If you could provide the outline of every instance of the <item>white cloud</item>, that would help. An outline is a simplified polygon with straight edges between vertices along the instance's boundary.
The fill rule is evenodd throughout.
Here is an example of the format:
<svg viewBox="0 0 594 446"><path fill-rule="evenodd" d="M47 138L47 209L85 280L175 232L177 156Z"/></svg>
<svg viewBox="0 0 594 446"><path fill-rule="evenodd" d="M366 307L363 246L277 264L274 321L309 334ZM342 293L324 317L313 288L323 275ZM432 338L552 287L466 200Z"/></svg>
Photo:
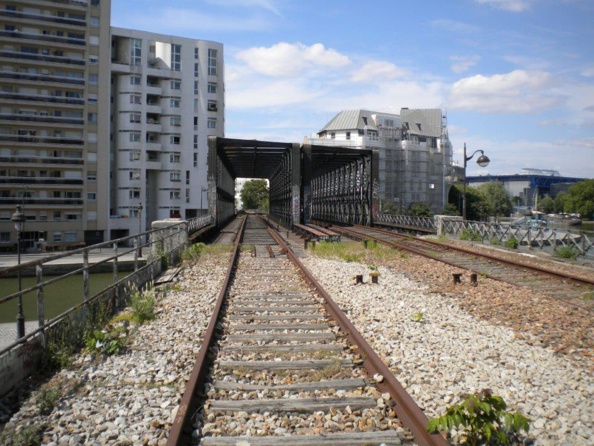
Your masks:
<svg viewBox="0 0 594 446"><path fill-rule="evenodd" d="M351 64L349 58L332 49L326 49L323 44L318 43L308 46L301 43L293 44L282 42L270 47L251 48L237 53L236 58L246 63L250 68L259 73L276 77L298 77L311 70L339 68Z"/></svg>
<svg viewBox="0 0 594 446"><path fill-rule="evenodd" d="M385 61L371 61L356 69L352 73L350 79L353 82L371 82L376 83L380 80L387 80L396 78L403 75L404 71L392 63Z"/></svg>
<svg viewBox="0 0 594 446"><path fill-rule="evenodd" d="M451 88L448 105L453 108L466 109L489 113L529 113L538 112L544 109L559 105L565 100L565 96L556 91L553 77L548 73L540 71L532 71L516 70L509 73L490 76L477 75L459 80Z"/></svg>
<svg viewBox="0 0 594 446"><path fill-rule="evenodd" d="M473 0L476 2L482 4L488 4L498 9L515 12L521 12L526 10L530 8L534 0Z"/></svg>
<svg viewBox="0 0 594 446"><path fill-rule="evenodd" d="M241 7L250 8L255 7L264 9L274 13L279 16L281 16L279 9L276 4L277 2L273 0L226 0L222 2L219 0L207 0L207 4L208 3L218 6L234 7Z"/></svg>
<svg viewBox="0 0 594 446"><path fill-rule="evenodd" d="M455 73L461 73L466 71L473 66L480 60L480 56L476 55L471 56L451 56L449 59L453 62L451 68Z"/></svg>

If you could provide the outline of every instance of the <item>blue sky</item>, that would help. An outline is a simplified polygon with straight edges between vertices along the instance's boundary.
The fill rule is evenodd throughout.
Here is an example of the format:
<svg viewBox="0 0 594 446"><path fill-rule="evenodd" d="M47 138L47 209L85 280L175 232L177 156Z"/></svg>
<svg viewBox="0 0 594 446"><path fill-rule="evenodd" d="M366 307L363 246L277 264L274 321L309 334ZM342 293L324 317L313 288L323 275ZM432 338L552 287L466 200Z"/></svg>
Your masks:
<svg viewBox="0 0 594 446"><path fill-rule="evenodd" d="M225 45L226 136L234 138L297 142L321 129L335 114L343 110L360 109L397 113L402 108L442 108L447 114L450 137L454 147L454 159L461 163L464 142L469 152L482 148L492 161L486 169L469 162L468 174L516 174L524 167L557 170L564 176L594 178L594 0L377 0L371 1L333 0L112 0L112 26L220 42Z"/></svg>

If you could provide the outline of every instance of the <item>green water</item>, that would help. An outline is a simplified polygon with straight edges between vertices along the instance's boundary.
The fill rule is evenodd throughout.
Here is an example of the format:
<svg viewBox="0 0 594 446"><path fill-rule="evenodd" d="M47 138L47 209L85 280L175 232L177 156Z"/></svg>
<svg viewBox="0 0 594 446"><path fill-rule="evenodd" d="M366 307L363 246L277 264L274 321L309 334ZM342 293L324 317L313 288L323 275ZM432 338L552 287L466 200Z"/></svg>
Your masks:
<svg viewBox="0 0 594 446"><path fill-rule="evenodd" d="M44 319L50 319L83 301L83 281L82 274L66 278L43 288L44 294ZM89 276L90 297L113 283L113 273L94 273ZM23 295L23 311L26 321L37 320L37 292L35 291ZM8 302L0 304L0 323L15 322L18 309L17 298ZM0 299L18 291L18 280L14 278L0 278ZM26 289L36 284L36 277L21 277L22 289ZM43 280L49 280L52 276L46 276Z"/></svg>

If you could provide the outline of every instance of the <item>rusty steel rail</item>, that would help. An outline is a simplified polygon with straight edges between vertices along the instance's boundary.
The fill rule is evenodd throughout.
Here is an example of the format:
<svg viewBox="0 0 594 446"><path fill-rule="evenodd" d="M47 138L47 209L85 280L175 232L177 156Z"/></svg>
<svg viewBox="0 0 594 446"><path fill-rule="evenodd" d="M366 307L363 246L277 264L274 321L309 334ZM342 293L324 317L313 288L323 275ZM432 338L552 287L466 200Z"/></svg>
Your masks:
<svg viewBox="0 0 594 446"><path fill-rule="evenodd" d="M430 240L413 237L416 242L423 243L438 248L450 250L485 258L501 263L507 264L516 267L521 267L558 278L567 279L589 285L594 285L594 278L588 278L561 271L557 271L537 265L533 265L515 261L487 253L479 252L463 247L448 245ZM387 230L377 228L363 227L356 224L355 228L362 228L397 238L405 239L410 237ZM393 245L403 249L423 255L421 250L415 250L414 248L394 242Z"/></svg>
<svg viewBox="0 0 594 446"><path fill-rule="evenodd" d="M270 228L267 229L278 244L285 249L288 257L301 271L306 281L314 287L318 295L324 299L324 306L333 319L337 322L351 344L356 347L355 352L362 356L365 367L372 376L378 374L383 377L383 381L377 384L378 388L384 392L388 392L396 403L394 409L402 423L413 433L417 446L448 446L447 442L439 433L431 433L427 431L428 420L426 416L389 369L348 318L310 272L306 269L283 239Z"/></svg>
<svg viewBox="0 0 594 446"><path fill-rule="evenodd" d="M184 435L187 435L186 430L190 428L193 409L197 408L195 396L204 386L213 359L209 357L209 351L214 346L216 328L225 299L227 290L232 277L234 268L238 259L240 250L240 244L245 225L247 219L244 218L234 244L234 249L226 274L224 281L218 296L217 301L201 346L196 358L196 362L189 379L167 440L166 446L175 446L184 444Z"/></svg>

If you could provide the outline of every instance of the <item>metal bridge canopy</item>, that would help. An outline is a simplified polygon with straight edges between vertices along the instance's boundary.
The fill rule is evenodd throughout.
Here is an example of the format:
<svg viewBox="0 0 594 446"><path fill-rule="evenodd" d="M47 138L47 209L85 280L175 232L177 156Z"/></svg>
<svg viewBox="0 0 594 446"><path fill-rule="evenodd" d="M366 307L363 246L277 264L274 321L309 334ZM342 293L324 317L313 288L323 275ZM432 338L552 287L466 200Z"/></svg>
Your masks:
<svg viewBox="0 0 594 446"><path fill-rule="evenodd" d="M372 204L375 197L373 191L377 184L377 157L374 151L323 146L303 145L293 143L209 137L208 182L210 212L214 215L217 226L221 227L235 215L234 200L235 178L255 178L268 179L270 183L270 218L286 227L290 227L295 223L305 222L312 218L348 223L370 224L372 220Z"/></svg>

